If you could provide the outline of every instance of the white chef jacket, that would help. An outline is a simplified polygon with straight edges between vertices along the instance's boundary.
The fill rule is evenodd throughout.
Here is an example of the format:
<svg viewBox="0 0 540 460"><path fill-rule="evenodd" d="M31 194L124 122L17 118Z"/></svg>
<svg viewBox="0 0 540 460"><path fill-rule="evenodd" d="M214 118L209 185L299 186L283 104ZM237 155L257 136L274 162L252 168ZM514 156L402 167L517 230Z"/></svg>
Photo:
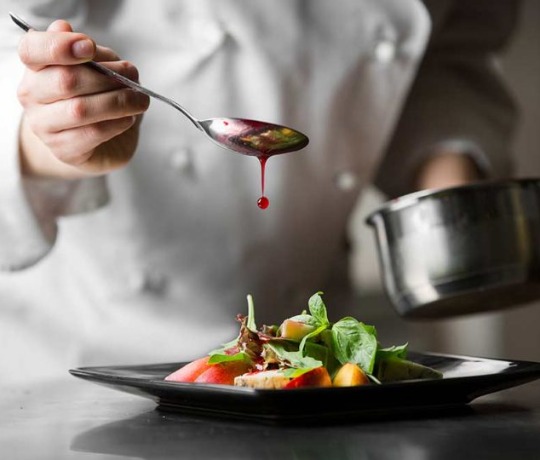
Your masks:
<svg viewBox="0 0 540 460"><path fill-rule="evenodd" d="M310 294L323 289L333 320L346 313L362 316L347 300L347 223L363 186L375 181L390 196L409 192L412 172L433 147L445 142L461 142L477 158L480 167L496 177L509 173L508 148L514 113L512 102L499 80L491 56L511 30L513 2L500 2L480 14L467 14L468 7L449 0L422 3L416 0L277 0L117 1L35 0L22 2L4 1L0 21L1 100L0 217L0 365L3 381L52 376L79 365L135 363L192 359L236 335L236 313L246 313L246 293L254 296L258 323L274 323L305 308ZM137 154L126 168L104 177L71 182L23 179L19 173L17 135L21 111L15 92L24 70L15 51L22 32L9 21L8 9L20 14L33 26L43 30L54 18L63 18L137 65L143 84L180 102L198 117L229 116L264 120L294 127L310 136L310 145L302 151L271 158L267 163L266 191L271 203L264 212L255 205L261 189L258 160L218 148L170 107L154 100L144 117ZM430 36L434 44L420 67Z"/></svg>

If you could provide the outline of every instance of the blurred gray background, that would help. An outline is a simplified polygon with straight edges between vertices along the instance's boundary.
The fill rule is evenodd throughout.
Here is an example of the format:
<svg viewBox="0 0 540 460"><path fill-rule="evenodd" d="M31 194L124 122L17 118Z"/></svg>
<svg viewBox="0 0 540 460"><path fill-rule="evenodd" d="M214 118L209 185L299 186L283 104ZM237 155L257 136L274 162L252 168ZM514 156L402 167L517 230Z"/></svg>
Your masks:
<svg viewBox="0 0 540 460"><path fill-rule="evenodd" d="M412 349L492 357L540 361L540 301L502 312L468 316L450 320L411 322L399 318L384 296L377 270L373 270L374 265L378 265L375 244L371 230L364 225L364 218L369 212L379 206L384 199L376 189L370 189L363 197L357 208L351 227L351 234L360 250L351 260L353 274L361 299L361 308L356 316L366 322L377 325L381 342L388 345L408 340ZM521 110L521 121L515 142L514 151L517 169L515 175L519 177L540 177L540 0L523 0L519 23L513 40L501 58L502 70Z"/></svg>

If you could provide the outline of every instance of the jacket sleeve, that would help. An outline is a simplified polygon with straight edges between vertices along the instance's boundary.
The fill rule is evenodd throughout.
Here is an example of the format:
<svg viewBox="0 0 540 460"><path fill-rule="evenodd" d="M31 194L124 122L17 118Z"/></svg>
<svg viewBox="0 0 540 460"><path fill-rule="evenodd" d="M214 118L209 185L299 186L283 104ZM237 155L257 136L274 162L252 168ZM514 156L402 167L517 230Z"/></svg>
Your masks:
<svg viewBox="0 0 540 460"><path fill-rule="evenodd" d="M57 221L60 216L89 211L105 204L108 200L105 178L95 178L76 181L41 180L24 178L20 173L18 135L22 109L17 99L17 88L24 72L24 67L19 61L17 51L18 44L23 32L12 22L6 11L0 19L0 99L0 118L2 122L2 129L0 133L0 270L8 271L21 269L31 266L44 257L54 245L57 234ZM34 27L44 30L53 18L63 17L77 25L82 23L85 13L84 8L85 2L69 1L54 1L10 2L12 10L28 21Z"/></svg>
<svg viewBox="0 0 540 460"><path fill-rule="evenodd" d="M512 0L462 2L458 0L453 2L439 25L434 29L424 57L391 141L376 174L375 185L391 198L413 191L413 177L425 158L446 147L471 156L485 177L503 178L512 172L511 143L517 119L517 110L512 97L502 80L496 57L511 37L516 22L518 3Z"/></svg>

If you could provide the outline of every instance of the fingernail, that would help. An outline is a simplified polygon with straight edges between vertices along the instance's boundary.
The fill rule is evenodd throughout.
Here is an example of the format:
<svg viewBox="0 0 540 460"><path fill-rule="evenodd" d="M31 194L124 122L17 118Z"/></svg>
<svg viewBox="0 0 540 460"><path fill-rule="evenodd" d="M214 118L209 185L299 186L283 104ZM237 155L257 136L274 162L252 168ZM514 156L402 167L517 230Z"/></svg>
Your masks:
<svg viewBox="0 0 540 460"><path fill-rule="evenodd" d="M83 39L75 42L72 46L72 53L75 58L79 59L92 58L95 52L94 44L91 40L87 39Z"/></svg>

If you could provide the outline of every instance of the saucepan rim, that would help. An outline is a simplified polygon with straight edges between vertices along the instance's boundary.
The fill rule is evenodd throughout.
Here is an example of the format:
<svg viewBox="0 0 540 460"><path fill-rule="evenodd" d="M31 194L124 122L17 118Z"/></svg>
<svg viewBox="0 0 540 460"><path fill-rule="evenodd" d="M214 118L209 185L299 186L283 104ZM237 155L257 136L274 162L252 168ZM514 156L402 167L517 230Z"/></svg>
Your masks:
<svg viewBox="0 0 540 460"><path fill-rule="evenodd" d="M502 179L490 181L481 181L459 186L445 188L424 190L404 195L388 201L366 216L365 223L373 227L375 216L388 214L396 212L415 205L427 199L442 198L451 195L466 193L477 190L495 188L500 189L516 187L521 187L526 184L537 183L540 185L540 178L515 178L511 179Z"/></svg>

